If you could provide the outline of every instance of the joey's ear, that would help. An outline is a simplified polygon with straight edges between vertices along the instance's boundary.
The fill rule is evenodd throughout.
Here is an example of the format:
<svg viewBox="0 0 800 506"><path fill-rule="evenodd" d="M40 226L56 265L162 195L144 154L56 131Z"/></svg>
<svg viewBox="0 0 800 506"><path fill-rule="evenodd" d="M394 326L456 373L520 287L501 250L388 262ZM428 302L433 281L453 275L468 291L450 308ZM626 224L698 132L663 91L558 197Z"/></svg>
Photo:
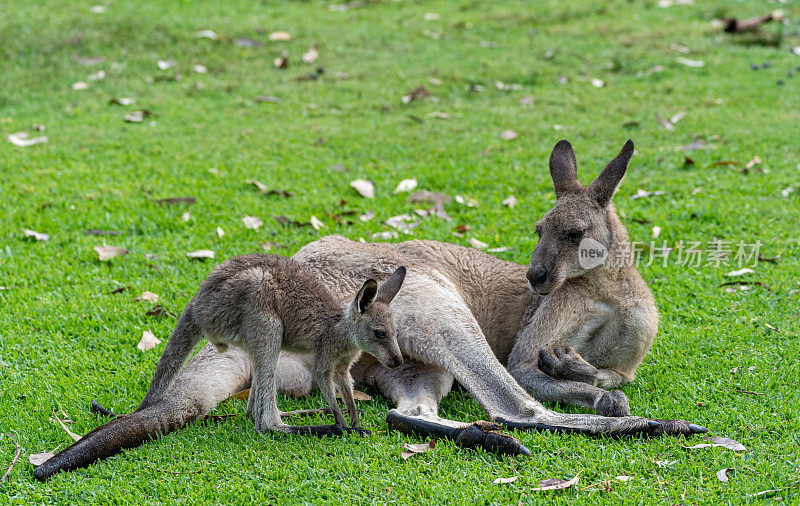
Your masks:
<svg viewBox="0 0 800 506"><path fill-rule="evenodd" d="M357 293L353 303L359 314L363 314L375 300L377 293L378 285L376 281L372 279L368 279Z"/></svg>
<svg viewBox="0 0 800 506"><path fill-rule="evenodd" d="M632 141L628 140L623 147L619 154L605 167L597 178L588 187L589 194L602 206L608 205L625 174L634 150L634 145Z"/></svg>
<svg viewBox="0 0 800 506"><path fill-rule="evenodd" d="M382 284L378 290L377 300L379 300L384 303L389 304L397 294L403 283L406 273L406 267L401 266Z"/></svg>
<svg viewBox="0 0 800 506"><path fill-rule="evenodd" d="M565 140L561 140L555 146L551 154L549 164L550 172L555 191L556 197L559 198L564 195L578 191L582 188L577 179L577 165L575 155L571 144Z"/></svg>

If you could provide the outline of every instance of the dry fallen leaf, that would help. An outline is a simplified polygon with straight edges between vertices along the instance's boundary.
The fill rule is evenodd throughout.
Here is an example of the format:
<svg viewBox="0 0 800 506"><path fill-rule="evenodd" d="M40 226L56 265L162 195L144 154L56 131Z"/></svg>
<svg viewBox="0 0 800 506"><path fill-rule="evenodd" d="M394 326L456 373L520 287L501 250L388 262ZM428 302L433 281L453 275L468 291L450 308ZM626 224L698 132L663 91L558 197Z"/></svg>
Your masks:
<svg viewBox="0 0 800 506"><path fill-rule="evenodd" d="M401 454L401 457L405 460L416 454L428 452L433 446L433 441L430 443L420 443L418 444L404 443L403 447L404 449Z"/></svg>
<svg viewBox="0 0 800 506"><path fill-rule="evenodd" d="M709 443L701 443L691 446L684 446L684 448L691 449L698 449L712 447L721 447L735 451L747 451L746 447L737 441L729 438L716 436L706 439L712 441Z"/></svg>
<svg viewBox="0 0 800 506"><path fill-rule="evenodd" d="M403 192L410 192L416 188L418 183L416 179L412 178L413 179L405 179L399 182L395 189L393 193L396 194Z"/></svg>
<svg viewBox="0 0 800 506"><path fill-rule="evenodd" d="M424 191L418 191L409 196L406 201L410 203L419 203L417 204L426 203L435 204L438 202L445 204L449 203L453 201L452 197L443 193L423 190Z"/></svg>
<svg viewBox="0 0 800 506"><path fill-rule="evenodd" d="M661 227L658 226L654 226L652 229L652 236L653 238L657 238L659 237L662 230Z"/></svg>
<svg viewBox="0 0 800 506"><path fill-rule="evenodd" d="M395 228L400 231L408 233L414 228L419 225L420 222L414 221L414 217L408 214L404 214L391 217L386 220L386 224L393 228Z"/></svg>
<svg viewBox="0 0 800 506"><path fill-rule="evenodd" d="M590 82L593 86L597 88L601 88L605 86L605 82L603 80L596 78L592 78Z"/></svg>
<svg viewBox="0 0 800 506"><path fill-rule="evenodd" d="M269 34L268 38L272 41L290 41L292 37L288 32L282 31L277 31Z"/></svg>
<svg viewBox="0 0 800 506"><path fill-rule="evenodd" d="M150 116L152 113L146 110L137 110L123 116L124 121L129 122L138 123L143 122L144 118Z"/></svg>
<svg viewBox="0 0 800 506"><path fill-rule="evenodd" d="M467 207L477 207L478 205L476 200L472 198L466 198L459 194L455 196L455 201L458 203Z"/></svg>
<svg viewBox="0 0 800 506"><path fill-rule="evenodd" d="M143 291L141 295L133 300L138 301L145 301L153 303L157 303L159 298L160 297L156 294L148 291Z"/></svg>
<svg viewBox="0 0 800 506"><path fill-rule="evenodd" d="M195 259L196 258L211 258L213 259L215 255L214 251L205 249L201 249L186 253L187 257Z"/></svg>
<svg viewBox="0 0 800 506"><path fill-rule="evenodd" d="M690 67L700 68L705 66L705 62L701 60L694 60L682 57L679 57L675 59L677 62Z"/></svg>
<svg viewBox="0 0 800 506"><path fill-rule="evenodd" d="M632 476L622 475L618 476L616 476L616 479L620 481L626 482L634 479Z"/></svg>
<svg viewBox="0 0 800 506"><path fill-rule="evenodd" d="M732 271L727 273L726 276L731 277L736 277L741 276L747 274L753 274L755 271L749 268L743 268L738 270Z"/></svg>
<svg viewBox="0 0 800 506"><path fill-rule="evenodd" d="M200 64L196 64L191 67L191 70L197 73L199 73L204 74L208 72L208 68L203 65Z"/></svg>
<svg viewBox="0 0 800 506"><path fill-rule="evenodd" d="M196 32L195 36L198 38L207 38L213 40L217 40L220 38L219 37L215 31L208 29L204 29L206 30L201 30L197 32Z"/></svg>
<svg viewBox="0 0 800 506"><path fill-rule="evenodd" d="M191 213L188 211L187 211L182 214L181 219L183 222L187 222L191 220Z"/></svg>
<svg viewBox="0 0 800 506"><path fill-rule="evenodd" d="M175 65L175 61L170 59L171 60L158 60L157 63L157 67L161 70L167 70Z"/></svg>
<svg viewBox="0 0 800 506"><path fill-rule="evenodd" d="M383 232L375 233L370 236L373 239L383 239L381 240L397 239L399 236L396 231L385 231Z"/></svg>
<svg viewBox="0 0 800 506"><path fill-rule="evenodd" d="M28 229L22 229L23 233L24 233L25 237L32 237L38 241L45 241L45 242L49 240L49 234L39 232Z"/></svg>
<svg viewBox="0 0 800 506"><path fill-rule="evenodd" d="M716 476L719 481L724 483L729 481L729 479L727 475L729 468L723 468L716 473Z"/></svg>
<svg viewBox="0 0 800 506"><path fill-rule="evenodd" d="M316 46L312 46L307 52L302 55L302 61L305 63L313 63L318 59L319 55L318 50Z"/></svg>
<svg viewBox="0 0 800 506"><path fill-rule="evenodd" d="M108 246L105 245L101 246L95 246L93 249L97 252L99 261L107 261L119 256L123 256L128 254L130 252L126 249L121 247L113 246Z"/></svg>
<svg viewBox="0 0 800 506"><path fill-rule="evenodd" d="M360 401L370 401L373 399L370 395L358 390L354 390L353 392L353 396L355 400Z"/></svg>
<svg viewBox="0 0 800 506"><path fill-rule="evenodd" d="M265 45L259 42L247 37L238 37L233 40L234 44L240 47L259 48Z"/></svg>
<svg viewBox="0 0 800 506"><path fill-rule="evenodd" d="M42 453L30 454L28 459L30 464L34 466L38 466L42 464L54 456L54 452L44 452Z"/></svg>
<svg viewBox="0 0 800 506"><path fill-rule="evenodd" d="M487 248L488 244L484 243L477 239L473 237L474 238L470 238L470 245L474 248L481 250Z"/></svg>
<svg viewBox="0 0 800 506"><path fill-rule="evenodd" d="M645 198L653 196L661 196L667 193L664 191L647 191L642 189L638 189L636 194L630 197L633 201L641 198Z"/></svg>
<svg viewBox="0 0 800 506"><path fill-rule="evenodd" d="M326 225L314 215L312 215L309 221L311 225L314 229L319 231L321 228L326 227Z"/></svg>
<svg viewBox="0 0 800 506"><path fill-rule="evenodd" d="M242 220L246 228L255 230L262 226L263 222L258 217L250 216L245 216Z"/></svg>
<svg viewBox="0 0 800 506"><path fill-rule="evenodd" d="M530 489L530 491L543 491L562 490L567 489L571 487L579 482L579 472L576 476L569 480L557 479L549 479L540 481L538 487Z"/></svg>
<svg viewBox="0 0 800 506"><path fill-rule="evenodd" d="M431 94L424 86L420 86L410 91L405 95L401 99L402 103L407 104L411 102L416 100L420 100L431 96Z"/></svg>
<svg viewBox="0 0 800 506"><path fill-rule="evenodd" d="M289 64L289 54L287 50L282 50L281 56L277 57L272 61L275 67L280 69L287 68Z"/></svg>
<svg viewBox="0 0 800 506"><path fill-rule="evenodd" d="M513 195L511 195L501 202L503 203L502 204L507 206L510 208L514 208L518 203L518 199Z"/></svg>
<svg viewBox="0 0 800 506"><path fill-rule="evenodd" d="M350 186L353 188L363 197L372 199L375 196L374 191L374 184L370 181L362 179L357 179L350 182Z"/></svg>
<svg viewBox="0 0 800 506"><path fill-rule="evenodd" d="M500 139L508 141L516 139L518 135L514 130L508 129L503 131L499 134Z"/></svg>
<svg viewBox="0 0 800 506"><path fill-rule="evenodd" d="M759 156L755 155L745 166L745 169L749 169L762 162L762 161Z"/></svg>
<svg viewBox="0 0 800 506"><path fill-rule="evenodd" d="M216 233L218 237L218 238L222 238L225 234L224 230L220 227L217 227L216 229Z"/></svg>
<svg viewBox="0 0 800 506"><path fill-rule="evenodd" d="M375 215L374 211L370 210L363 214L359 216L359 220L363 222L365 222L369 221L375 217Z"/></svg>
<svg viewBox="0 0 800 506"><path fill-rule="evenodd" d="M77 81L79 82L76 82L71 85L71 89L76 91L88 89L89 85L87 82L81 81Z"/></svg>
<svg viewBox="0 0 800 506"><path fill-rule="evenodd" d="M662 116L660 114L656 113L656 118L661 125L667 130L670 131L674 130L674 127L672 123L668 120Z"/></svg>
<svg viewBox="0 0 800 506"><path fill-rule="evenodd" d="M152 349L156 347L156 346L162 342L157 338L154 335L150 330L145 330L137 346L140 351L147 351Z"/></svg>
<svg viewBox="0 0 800 506"><path fill-rule="evenodd" d="M48 136L41 136L33 138L29 138L29 134L26 132L18 132L11 134L7 135L7 140L16 146L21 147L28 147L37 144L44 143L48 142Z"/></svg>
<svg viewBox="0 0 800 506"><path fill-rule="evenodd" d="M511 476L513 477L503 478L498 478L493 481L493 484L507 484L515 482L519 477L520 476Z"/></svg>

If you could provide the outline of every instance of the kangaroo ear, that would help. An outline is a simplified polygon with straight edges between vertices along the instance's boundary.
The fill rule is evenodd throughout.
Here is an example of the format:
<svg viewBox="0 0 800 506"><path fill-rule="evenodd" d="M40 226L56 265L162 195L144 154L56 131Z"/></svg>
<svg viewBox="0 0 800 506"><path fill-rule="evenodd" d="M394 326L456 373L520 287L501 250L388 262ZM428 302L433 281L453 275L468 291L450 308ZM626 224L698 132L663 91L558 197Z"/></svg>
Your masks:
<svg viewBox="0 0 800 506"><path fill-rule="evenodd" d="M401 266L382 284L378 290L377 300L379 300L384 303L389 304L398 293L403 283L406 273L406 267Z"/></svg>
<svg viewBox="0 0 800 506"><path fill-rule="evenodd" d="M555 146L551 154L549 164L550 172L554 187L556 196L558 198L569 193L574 193L582 188L577 179L577 165L575 155L571 144L565 140L561 140Z"/></svg>
<svg viewBox="0 0 800 506"><path fill-rule="evenodd" d="M623 147L618 155L606 166L595 180L589 185L588 190L591 196L602 206L608 205L622 180L625 174L634 150L634 145L632 141L628 140Z"/></svg>
<svg viewBox="0 0 800 506"><path fill-rule="evenodd" d="M368 279L357 293L353 303L359 314L363 314L371 305L374 301L377 295L378 285L374 279Z"/></svg>

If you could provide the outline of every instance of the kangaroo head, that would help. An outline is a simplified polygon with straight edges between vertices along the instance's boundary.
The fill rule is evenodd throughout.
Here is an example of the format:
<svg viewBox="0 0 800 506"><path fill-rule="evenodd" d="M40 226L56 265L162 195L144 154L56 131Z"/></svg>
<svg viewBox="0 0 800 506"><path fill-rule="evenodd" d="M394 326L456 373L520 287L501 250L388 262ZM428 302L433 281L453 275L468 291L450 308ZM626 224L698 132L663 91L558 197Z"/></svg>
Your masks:
<svg viewBox="0 0 800 506"><path fill-rule="evenodd" d="M400 289L406 274L406 268L401 266L379 287L376 281L372 279L367 280L361 288L349 306L347 313L349 337L356 346L377 358L386 367L393 368L402 364L403 360L397 340L397 334L392 312L389 305Z"/></svg>
<svg viewBox="0 0 800 506"><path fill-rule="evenodd" d="M534 249L526 276L531 288L542 296L558 288L565 280L582 275L586 271L603 265L616 240L620 239L617 232L621 227L611 202L612 197L623 178L634 149L632 141L628 140L618 155L605 167L597 178L587 187L582 186L577 177L577 166L574 152L569 142L562 140L557 143L552 152L549 164L557 202L536 224L536 233L540 237Z"/></svg>

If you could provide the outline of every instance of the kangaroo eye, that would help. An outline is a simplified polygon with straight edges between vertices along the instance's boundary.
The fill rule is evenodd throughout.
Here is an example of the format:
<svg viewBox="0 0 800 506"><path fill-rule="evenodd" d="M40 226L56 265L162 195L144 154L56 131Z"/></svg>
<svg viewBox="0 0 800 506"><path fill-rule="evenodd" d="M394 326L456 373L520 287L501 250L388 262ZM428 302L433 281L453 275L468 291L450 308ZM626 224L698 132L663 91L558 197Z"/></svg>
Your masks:
<svg viewBox="0 0 800 506"><path fill-rule="evenodd" d="M388 336L386 332L377 330L373 332L375 333L374 334L377 339L383 340L387 339Z"/></svg>
<svg viewBox="0 0 800 506"><path fill-rule="evenodd" d="M579 241L583 238L585 231L583 230L570 230L568 234L569 239L573 241Z"/></svg>

